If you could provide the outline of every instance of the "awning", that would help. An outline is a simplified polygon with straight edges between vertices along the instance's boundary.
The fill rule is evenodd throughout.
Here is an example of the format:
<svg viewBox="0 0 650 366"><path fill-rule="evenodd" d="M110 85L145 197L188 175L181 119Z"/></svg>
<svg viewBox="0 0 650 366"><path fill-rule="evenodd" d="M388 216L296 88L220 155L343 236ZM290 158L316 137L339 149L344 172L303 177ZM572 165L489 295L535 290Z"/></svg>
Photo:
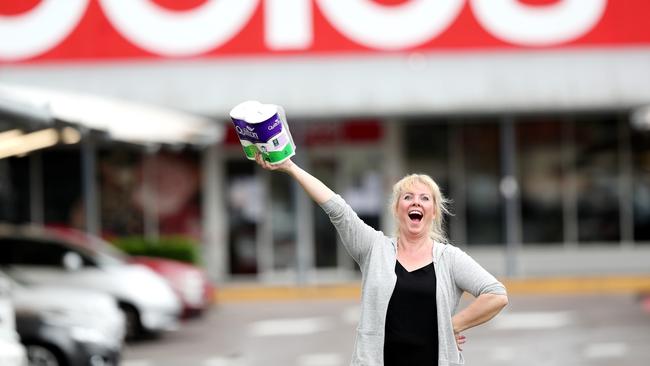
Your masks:
<svg viewBox="0 0 650 366"><path fill-rule="evenodd" d="M141 144L182 144L207 145L222 141L224 134L223 127L212 119L172 109L86 94L0 83L0 110L10 115L23 116L27 119L40 121L46 124L48 120L59 120L97 130L105 131L112 139Z"/></svg>

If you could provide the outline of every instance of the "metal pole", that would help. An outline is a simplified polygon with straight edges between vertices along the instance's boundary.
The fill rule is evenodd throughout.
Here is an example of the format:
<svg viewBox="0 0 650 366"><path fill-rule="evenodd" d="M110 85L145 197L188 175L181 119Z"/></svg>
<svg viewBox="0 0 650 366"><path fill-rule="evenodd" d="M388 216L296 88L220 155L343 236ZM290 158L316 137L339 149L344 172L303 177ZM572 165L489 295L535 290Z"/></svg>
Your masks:
<svg viewBox="0 0 650 366"><path fill-rule="evenodd" d="M43 177L42 156L42 152L37 151L30 154L29 160L30 202L30 219L31 223L41 226L44 224L44 212L43 189Z"/></svg>
<svg viewBox="0 0 650 366"><path fill-rule="evenodd" d="M96 170L96 149L95 142L89 133L85 133L85 137L81 143L82 173L82 185L85 219L85 226L86 232L96 235L100 232L100 227L98 217L99 207L99 203L97 191Z"/></svg>
<svg viewBox="0 0 650 366"><path fill-rule="evenodd" d="M308 273L314 266L314 222L312 201L295 180L292 180L292 186L295 196L296 228L296 265L297 285L303 285L308 283ZM303 147L302 152L298 151L294 157L294 161L305 170L309 171L309 161L304 144L305 127L298 125L292 131L292 135L298 147Z"/></svg>
<svg viewBox="0 0 650 366"><path fill-rule="evenodd" d="M274 249L273 224L271 215L266 214L260 216L256 233L257 256L256 254L258 277L272 275L275 260L274 253ZM270 193L272 190L272 181L271 172L266 171L256 165L255 173L263 191L262 198L263 212L268 213L272 212L272 198Z"/></svg>
<svg viewBox="0 0 650 366"><path fill-rule="evenodd" d="M574 120L567 119L562 122L562 166L565 185L564 183L562 192L563 218L563 236L565 248L576 248L578 243L578 221L577 198L576 172L575 161L575 140L574 135L575 133Z"/></svg>
<svg viewBox="0 0 650 366"><path fill-rule="evenodd" d="M14 220L17 215L15 202L17 201L12 182L11 183L12 171L7 159L0 159L0 220Z"/></svg>
<svg viewBox="0 0 650 366"><path fill-rule="evenodd" d="M226 210L224 180L225 169L223 159L219 153L217 144L213 144L202 152L203 183L202 192L202 216L203 250L205 261L205 266L212 280L220 282L225 280L227 276L228 254L228 217Z"/></svg>
<svg viewBox="0 0 650 366"><path fill-rule="evenodd" d="M466 175L464 147L463 141L461 121L455 120L449 126L449 151L450 191L453 204L453 212L454 216L450 218L450 239L458 246L467 246L466 211Z"/></svg>
<svg viewBox="0 0 650 366"><path fill-rule="evenodd" d="M619 179L619 197L621 242L623 247L634 247L634 241L634 170L632 162L632 150L630 128L626 118L619 118L618 122L619 126L619 141L618 145L619 153L619 164L620 168Z"/></svg>
<svg viewBox="0 0 650 366"><path fill-rule="evenodd" d="M158 208L157 201L158 197L157 185L155 180L156 166L155 160L158 148L155 146L147 146L143 155L143 183L144 187L143 200L144 230L145 238L156 241L159 239L159 231Z"/></svg>
<svg viewBox="0 0 650 366"><path fill-rule="evenodd" d="M517 267L517 253L521 245L521 218L519 198L519 187L517 177L517 161L514 128L514 122L512 117L504 117L501 122L501 165L502 175L500 185L500 190L504 200L504 231L506 235L506 275L510 277L516 276L518 272Z"/></svg>
<svg viewBox="0 0 650 366"><path fill-rule="evenodd" d="M403 177L405 173L404 150L403 124L400 120L393 118L383 120L384 135L383 140L383 147L385 164L382 164L383 168L383 173L386 184L384 188L385 196L390 197L392 186ZM396 226L392 209L386 205L382 214L381 221L381 230L385 233L394 234Z"/></svg>

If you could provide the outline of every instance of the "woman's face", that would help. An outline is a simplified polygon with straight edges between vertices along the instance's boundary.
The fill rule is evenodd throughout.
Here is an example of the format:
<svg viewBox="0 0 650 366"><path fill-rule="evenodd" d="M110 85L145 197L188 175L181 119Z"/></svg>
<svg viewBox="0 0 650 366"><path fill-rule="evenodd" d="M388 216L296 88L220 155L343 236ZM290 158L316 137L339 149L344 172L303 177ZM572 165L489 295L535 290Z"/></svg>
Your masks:
<svg viewBox="0 0 650 366"><path fill-rule="evenodd" d="M396 213L401 232L413 235L426 235L430 230L434 217L434 201L432 192L427 185L416 181L415 183L402 192L398 200Z"/></svg>

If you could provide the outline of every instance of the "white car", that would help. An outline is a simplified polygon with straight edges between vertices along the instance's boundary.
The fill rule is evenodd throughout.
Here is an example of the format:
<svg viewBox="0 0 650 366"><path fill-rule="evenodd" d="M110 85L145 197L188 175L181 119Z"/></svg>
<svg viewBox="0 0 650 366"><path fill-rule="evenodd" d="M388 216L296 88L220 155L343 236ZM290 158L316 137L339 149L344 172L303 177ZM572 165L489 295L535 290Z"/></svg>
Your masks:
<svg viewBox="0 0 650 366"><path fill-rule="evenodd" d="M0 250L3 254L0 258L0 266L13 277L20 278L30 283L85 288L110 294L116 299L127 320L127 337L131 338L147 333L156 333L177 328L182 308L180 300L163 278L148 268L141 265L127 263L121 259L89 248L85 248L53 236L45 230L37 228L0 225Z"/></svg>
<svg viewBox="0 0 650 366"><path fill-rule="evenodd" d="M26 350L19 341L19 338L15 328L15 318L14 311L10 295L10 282L4 278L0 277L0 365L5 366L27 366Z"/></svg>

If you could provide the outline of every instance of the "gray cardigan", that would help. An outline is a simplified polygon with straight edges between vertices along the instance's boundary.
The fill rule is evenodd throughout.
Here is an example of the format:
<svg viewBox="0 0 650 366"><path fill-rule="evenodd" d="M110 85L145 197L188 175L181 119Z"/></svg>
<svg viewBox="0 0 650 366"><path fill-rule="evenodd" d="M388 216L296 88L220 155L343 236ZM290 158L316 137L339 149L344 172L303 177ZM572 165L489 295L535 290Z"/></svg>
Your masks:
<svg viewBox="0 0 650 366"><path fill-rule="evenodd" d="M396 263L396 239L388 237L364 223L344 200L337 195L321 205L337 230L347 251L359 265L362 273L362 288L361 313L351 365L356 366L383 366L383 357L385 318L389 301L396 283L395 267ZM437 307L439 350L439 366L465 364L462 355L457 349L451 320L456 311L463 292L466 291L476 297L485 293L506 294L505 287L469 256L457 247L436 242L433 247L433 260L437 281Z"/></svg>

